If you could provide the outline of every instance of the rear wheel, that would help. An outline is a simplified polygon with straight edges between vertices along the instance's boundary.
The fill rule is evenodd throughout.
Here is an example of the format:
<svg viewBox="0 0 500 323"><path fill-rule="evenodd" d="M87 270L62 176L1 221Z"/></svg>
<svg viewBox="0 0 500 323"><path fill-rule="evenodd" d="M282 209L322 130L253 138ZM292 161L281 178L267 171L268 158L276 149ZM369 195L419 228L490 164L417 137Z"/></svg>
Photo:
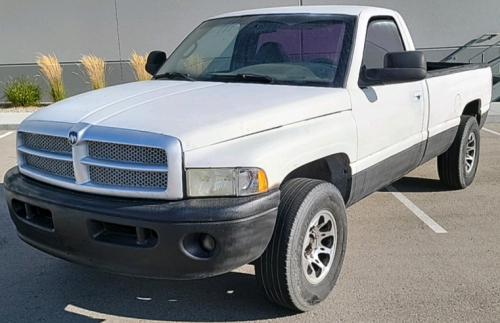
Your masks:
<svg viewBox="0 0 500 323"><path fill-rule="evenodd" d="M453 189L463 189L470 185L473 181L478 167L480 147L480 136L479 127L475 118L470 116L462 116L458 131L453 143L447 151L438 157L438 173L441 180L445 185Z"/></svg>
<svg viewBox="0 0 500 323"><path fill-rule="evenodd" d="M312 309L326 298L332 290L338 278L344 258L347 239L347 224L344 201L339 191L332 184L317 180L300 178L291 180L283 185L281 202L278 211L278 217L273 236L265 252L255 263L256 277L259 284L264 290L267 298L280 305L298 311L306 311Z"/></svg>

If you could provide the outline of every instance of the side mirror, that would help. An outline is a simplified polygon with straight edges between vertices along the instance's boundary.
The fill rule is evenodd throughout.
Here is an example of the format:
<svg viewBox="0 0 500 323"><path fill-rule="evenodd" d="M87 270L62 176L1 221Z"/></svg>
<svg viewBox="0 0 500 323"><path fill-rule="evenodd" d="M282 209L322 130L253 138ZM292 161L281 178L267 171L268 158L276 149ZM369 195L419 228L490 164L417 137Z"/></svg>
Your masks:
<svg viewBox="0 0 500 323"><path fill-rule="evenodd" d="M387 53L384 58L384 68L365 69L361 71L360 80L360 86L364 87L372 85L384 85L401 83L419 81L425 79L427 75L427 68L425 56L422 52L416 51L410 51L406 52L399 52Z"/></svg>
<svg viewBox="0 0 500 323"><path fill-rule="evenodd" d="M149 74L153 75L157 74L156 73L164 63L165 62L167 58L165 52L161 51L151 51L153 52L149 53L145 67L145 69Z"/></svg>

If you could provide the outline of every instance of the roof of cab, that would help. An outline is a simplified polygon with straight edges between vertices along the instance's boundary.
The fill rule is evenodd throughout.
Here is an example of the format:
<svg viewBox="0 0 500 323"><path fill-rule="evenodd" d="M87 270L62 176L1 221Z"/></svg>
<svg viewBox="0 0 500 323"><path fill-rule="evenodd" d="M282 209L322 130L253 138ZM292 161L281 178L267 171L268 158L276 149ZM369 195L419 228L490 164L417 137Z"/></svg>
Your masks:
<svg viewBox="0 0 500 323"><path fill-rule="evenodd" d="M283 7L267 8L248 10L227 13L213 17L212 19L217 18L254 15L271 14L340 14L358 16L363 12L371 12L376 15L393 13L393 10L366 6L355 6L335 5L330 6L293 6Z"/></svg>

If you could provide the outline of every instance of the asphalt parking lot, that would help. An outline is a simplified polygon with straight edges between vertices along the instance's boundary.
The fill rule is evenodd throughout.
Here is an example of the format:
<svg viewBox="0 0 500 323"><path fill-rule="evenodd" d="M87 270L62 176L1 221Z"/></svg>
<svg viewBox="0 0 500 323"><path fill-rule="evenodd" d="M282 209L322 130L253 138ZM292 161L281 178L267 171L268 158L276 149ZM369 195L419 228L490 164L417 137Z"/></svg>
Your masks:
<svg viewBox="0 0 500 323"><path fill-rule="evenodd" d="M22 242L17 236L6 207L3 186L3 174L16 164L15 151L15 134L0 130L0 322L239 322L253 321L264 322L500 322L500 123L489 123L481 133L481 153L478 173L472 186L463 191L448 191L438 181L435 159L423 165L387 189L375 193L348 209L348 246L343 269L333 293L321 306L312 312L297 314L277 307L263 297L254 280L253 266L246 266L236 271L219 277L197 281L169 281L141 279L108 274L68 263L40 252Z"/></svg>

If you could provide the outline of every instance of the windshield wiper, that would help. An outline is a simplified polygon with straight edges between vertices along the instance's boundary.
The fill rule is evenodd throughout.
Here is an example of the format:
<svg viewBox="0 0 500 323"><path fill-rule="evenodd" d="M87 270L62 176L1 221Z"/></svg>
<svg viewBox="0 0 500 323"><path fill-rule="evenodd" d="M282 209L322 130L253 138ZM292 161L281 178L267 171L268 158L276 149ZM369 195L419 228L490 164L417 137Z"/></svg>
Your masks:
<svg viewBox="0 0 500 323"><path fill-rule="evenodd" d="M212 79L217 80L225 81L240 80L251 82L264 83L275 84L279 84L279 83L276 79L269 76L262 75L249 73L244 73L239 74L212 74L211 77Z"/></svg>
<svg viewBox="0 0 500 323"><path fill-rule="evenodd" d="M159 79L163 78L172 79L182 79L192 81L196 81L195 79L191 78L188 74L177 72L165 72L167 73L160 74L155 76L154 79Z"/></svg>

